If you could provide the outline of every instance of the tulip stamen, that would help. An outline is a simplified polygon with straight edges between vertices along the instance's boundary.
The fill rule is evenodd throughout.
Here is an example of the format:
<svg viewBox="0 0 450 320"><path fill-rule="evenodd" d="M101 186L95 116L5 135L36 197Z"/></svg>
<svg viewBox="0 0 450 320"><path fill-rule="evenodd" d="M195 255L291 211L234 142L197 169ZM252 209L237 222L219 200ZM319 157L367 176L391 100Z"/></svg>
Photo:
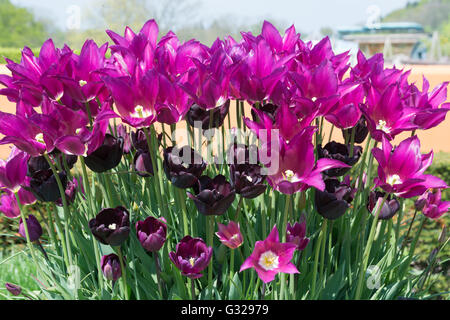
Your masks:
<svg viewBox="0 0 450 320"><path fill-rule="evenodd" d="M293 178L295 175L293 171L291 170L286 170L283 175L284 178L290 182L291 182Z"/></svg>
<svg viewBox="0 0 450 320"><path fill-rule="evenodd" d="M151 116L151 112L143 109L145 108L141 105L137 105L134 110L136 111L132 114L131 115L132 117L139 118L143 119L148 117Z"/></svg>
<svg viewBox="0 0 450 320"><path fill-rule="evenodd" d="M79 83L80 86L82 87L86 85L87 83L88 82L84 80L80 80Z"/></svg>
<svg viewBox="0 0 450 320"><path fill-rule="evenodd" d="M112 230L116 230L117 226L115 223L113 223L109 225L108 228L108 229Z"/></svg>
<svg viewBox="0 0 450 320"><path fill-rule="evenodd" d="M391 128L387 126L387 122L384 120L379 120L379 121L376 127L377 130L380 130L388 134L390 133L391 129Z"/></svg>
<svg viewBox="0 0 450 320"><path fill-rule="evenodd" d="M40 143L45 143L44 139L43 138L43 133L39 133L35 136L35 140Z"/></svg>
<svg viewBox="0 0 450 320"><path fill-rule="evenodd" d="M189 258L189 263L190 263L192 267L194 267L196 259L194 257L190 257L192 258Z"/></svg>
<svg viewBox="0 0 450 320"><path fill-rule="evenodd" d="M399 175L395 174L394 175L390 175L386 180L387 183L392 186L396 184L398 184L402 183L402 181Z"/></svg>
<svg viewBox="0 0 450 320"><path fill-rule="evenodd" d="M259 261L259 265L264 269L268 271L271 270L278 268L279 264L279 258L276 254L269 250L269 251L264 252L260 257Z"/></svg>

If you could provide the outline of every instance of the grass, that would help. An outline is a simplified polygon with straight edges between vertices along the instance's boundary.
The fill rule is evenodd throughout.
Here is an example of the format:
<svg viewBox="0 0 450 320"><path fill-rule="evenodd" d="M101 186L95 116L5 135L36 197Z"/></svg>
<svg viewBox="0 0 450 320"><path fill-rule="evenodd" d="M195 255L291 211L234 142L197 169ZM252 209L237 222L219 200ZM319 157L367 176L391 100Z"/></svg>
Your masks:
<svg viewBox="0 0 450 320"><path fill-rule="evenodd" d="M15 297L7 291L4 285L7 281L20 286L28 291L37 290L38 286L36 282L33 278L33 274L36 274L36 269L31 260L23 250L21 246L15 245L13 251L6 256L5 257L3 251L0 251L0 300L14 299Z"/></svg>

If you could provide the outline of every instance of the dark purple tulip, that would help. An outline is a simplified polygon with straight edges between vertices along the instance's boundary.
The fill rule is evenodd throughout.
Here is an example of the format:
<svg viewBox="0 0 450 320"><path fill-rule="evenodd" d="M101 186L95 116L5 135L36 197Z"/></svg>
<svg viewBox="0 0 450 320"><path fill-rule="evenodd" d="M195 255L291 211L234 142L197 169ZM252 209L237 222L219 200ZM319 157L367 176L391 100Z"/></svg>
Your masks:
<svg viewBox="0 0 450 320"><path fill-rule="evenodd" d="M319 158L325 158L338 160L350 166L352 166L357 163L362 153L362 147L358 146L353 146L353 155L354 156L350 157L350 150L351 146L332 141L327 143L323 149L320 144L317 149ZM328 176L333 177L341 176L348 172L352 167L345 167L343 168L334 168L324 171L324 174Z"/></svg>
<svg viewBox="0 0 450 320"><path fill-rule="evenodd" d="M17 285L10 283L6 282L5 285L6 288L12 295L17 296L21 294L21 287L18 285Z"/></svg>
<svg viewBox="0 0 450 320"><path fill-rule="evenodd" d="M378 218L382 220L387 220L392 218L399 209L400 205L398 200L389 195L383 205L379 214ZM370 213L372 213L376 205L380 205L386 193L377 191L373 192L372 190L369 195L367 207Z"/></svg>
<svg viewBox="0 0 450 320"><path fill-rule="evenodd" d="M38 240L41 236L43 231L41 226L35 216L30 214L26 220L27 227L31 243L32 242ZM24 225L22 219L20 219L19 224L19 234L26 239L26 234Z"/></svg>
<svg viewBox="0 0 450 320"><path fill-rule="evenodd" d="M266 176L262 175L261 172L262 168L256 164L242 164L234 165L234 164L230 166L230 177L231 183L237 194L241 194L242 197L250 199L254 198L258 196L263 193L266 189L266 185L264 183Z"/></svg>
<svg viewBox="0 0 450 320"><path fill-rule="evenodd" d="M135 149L139 150L143 150L148 151L148 143L143 129L139 129L134 132L133 130L131 133L131 139L132 145Z"/></svg>
<svg viewBox="0 0 450 320"><path fill-rule="evenodd" d="M24 188L32 192L39 201L48 202L54 202L60 199L60 194L57 182L55 177L51 169L34 172L32 176L30 182L30 188L26 187ZM62 183L64 190L67 186L67 174L63 171L58 173L60 179Z"/></svg>
<svg viewBox="0 0 450 320"><path fill-rule="evenodd" d="M361 117L354 128L355 128L355 132L354 141L356 143L362 143L366 138L369 132L369 130L367 126L366 121L364 116L361 116ZM351 137L353 128L348 128L350 129L343 129L342 132L344 139L346 134L350 139Z"/></svg>
<svg viewBox="0 0 450 320"><path fill-rule="evenodd" d="M228 100L222 105L210 110L203 109L198 104L193 104L189 110L186 115L187 122L193 127L196 121L200 121L202 125L202 129L206 130L210 128L210 114L212 110L213 114L213 118L211 128L218 128L222 125L225 118L228 113L230 104L230 100Z"/></svg>
<svg viewBox="0 0 450 320"><path fill-rule="evenodd" d="M291 226L290 222L289 224L288 222L286 233L286 242L291 243L293 243L297 245L297 250L304 250L308 244L310 239L306 237L306 221L302 221L301 223L297 222Z"/></svg>
<svg viewBox="0 0 450 320"><path fill-rule="evenodd" d="M257 109L261 111L268 116L274 121L275 121L275 115L279 107L278 106L271 103L266 103L268 104L260 105L261 106L253 105L251 112L252 118L254 122L259 122L263 120L259 118L257 114L254 110L253 108Z"/></svg>
<svg viewBox="0 0 450 320"><path fill-rule="evenodd" d="M155 252L161 249L166 240L167 233L167 229L166 220L162 217L158 219L153 217L149 217L142 221L138 221L136 224L137 237L144 249L149 252Z"/></svg>
<svg viewBox="0 0 450 320"><path fill-rule="evenodd" d="M104 255L101 259L101 268L104 275L106 279L114 281L116 281L122 276L122 272L119 257L115 254L113 253L108 255Z"/></svg>
<svg viewBox="0 0 450 320"><path fill-rule="evenodd" d="M35 172L42 170L47 170L51 168L44 156L38 156L36 157L30 157L28 161L27 175L31 177ZM77 155L65 155L67 165L69 170L73 168L78 159ZM56 161L58 161L64 168L63 155L60 151L56 149L50 153Z"/></svg>
<svg viewBox="0 0 450 320"><path fill-rule="evenodd" d="M119 164L122 157L123 151L123 140L121 137L117 138L107 133L101 146L84 158L86 165L93 171L99 173L104 172L111 169L115 167Z"/></svg>
<svg viewBox="0 0 450 320"><path fill-rule="evenodd" d="M248 146L243 144L233 143L229 148L227 152L227 163L231 165L233 164L237 165L244 164L253 164L260 165L259 158L258 149L256 145L252 145Z"/></svg>
<svg viewBox="0 0 450 320"><path fill-rule="evenodd" d="M89 227L97 240L104 244L114 246L120 246L128 237L130 230L129 212L124 207L120 206L115 208L109 208L101 210L97 215L97 216L89 221Z"/></svg>
<svg viewBox="0 0 450 320"><path fill-rule="evenodd" d="M331 220L337 219L343 215L350 206L354 196L354 191L351 187L344 183L339 182L339 180L333 178L325 180L325 191L315 190L315 205L318 212L320 214L325 218Z"/></svg>
<svg viewBox="0 0 450 320"><path fill-rule="evenodd" d="M190 235L186 236L177 244L175 252L170 252L169 256L171 260L180 271L182 275L194 279L202 277L201 272L207 267L210 262L213 252L212 248L207 246L203 239L199 238L192 238Z"/></svg>
<svg viewBox="0 0 450 320"><path fill-rule="evenodd" d="M117 135L122 138L124 142L123 147L123 151L126 155L127 154L130 152L132 143L131 142L131 137L130 133L125 125L121 124L120 123L117 127Z"/></svg>
<svg viewBox="0 0 450 320"><path fill-rule="evenodd" d="M153 176L154 173L153 168L151 157L148 151L144 150L138 149L134 157L133 162L133 168L136 173L137 174L142 177L146 177Z"/></svg>
<svg viewBox="0 0 450 320"><path fill-rule="evenodd" d="M187 191L187 196L193 200L199 212L204 215L223 215L231 205L235 197L235 192L231 185L223 175L217 175L213 180L207 176L200 177L198 185L194 185L194 187L196 194L194 195Z"/></svg>
<svg viewBox="0 0 450 320"><path fill-rule="evenodd" d="M173 147L169 147L164 150L164 157L163 166L165 174L174 186L184 189L194 186L198 181L198 179L202 174L205 169L207 164L197 152L188 146L181 147L183 148Z"/></svg>
<svg viewBox="0 0 450 320"><path fill-rule="evenodd" d="M72 203L74 202L77 190L79 188L78 184L78 180L75 177L71 180L73 181L68 181L67 186L65 190L65 194L67 203ZM57 205L62 207L63 205L62 199L60 197L55 203ZM81 185L81 189L82 191L82 187Z"/></svg>

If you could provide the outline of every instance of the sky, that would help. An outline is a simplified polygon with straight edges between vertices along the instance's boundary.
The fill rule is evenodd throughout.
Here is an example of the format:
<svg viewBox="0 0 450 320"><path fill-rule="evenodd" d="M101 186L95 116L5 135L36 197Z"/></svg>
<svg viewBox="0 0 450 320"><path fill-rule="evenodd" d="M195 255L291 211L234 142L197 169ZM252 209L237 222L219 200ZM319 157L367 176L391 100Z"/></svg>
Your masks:
<svg viewBox="0 0 450 320"><path fill-rule="evenodd" d="M217 19L226 17L248 22L249 24L266 19L284 20L288 24L294 24L298 30L305 32L317 32L323 27L330 27L334 29L345 26L350 26L366 22L377 10L382 15L386 15L391 11L403 7L412 0L275 0L197 0L198 17L206 25ZM82 8L87 5L91 5L97 1L91 0L10 0L15 4L32 9L37 16L54 21L55 25L64 30L66 29L68 11L71 5L78 5ZM82 21L82 14L81 21L82 25L88 25Z"/></svg>

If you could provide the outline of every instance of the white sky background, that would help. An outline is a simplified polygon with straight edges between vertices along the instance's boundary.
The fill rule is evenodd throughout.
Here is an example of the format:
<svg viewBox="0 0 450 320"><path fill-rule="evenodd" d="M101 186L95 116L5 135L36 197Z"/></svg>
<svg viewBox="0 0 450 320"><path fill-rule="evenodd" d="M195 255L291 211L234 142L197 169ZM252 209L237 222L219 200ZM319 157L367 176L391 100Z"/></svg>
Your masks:
<svg viewBox="0 0 450 320"><path fill-rule="evenodd" d="M206 25L217 19L228 17L241 21L245 21L249 24L255 23L265 19L269 20L286 21L289 25L294 23L298 30L309 33L318 31L323 27L330 27L334 29L339 27L356 25L365 22L369 16L366 9L373 4L379 7L382 15L403 7L413 0L274 0L198 0L198 18ZM82 8L87 5L95 5L95 1L87 0L11 0L14 4L29 8L39 17L54 21L55 25L64 30L66 29L67 9L72 5L78 5ZM87 27L87 22L81 23Z"/></svg>

